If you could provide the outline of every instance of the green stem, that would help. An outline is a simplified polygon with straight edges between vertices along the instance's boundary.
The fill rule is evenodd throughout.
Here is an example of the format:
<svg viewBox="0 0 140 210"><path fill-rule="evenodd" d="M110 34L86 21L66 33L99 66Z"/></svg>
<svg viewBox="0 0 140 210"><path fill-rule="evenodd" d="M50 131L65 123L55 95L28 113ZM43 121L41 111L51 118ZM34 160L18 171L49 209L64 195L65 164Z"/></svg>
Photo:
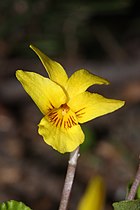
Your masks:
<svg viewBox="0 0 140 210"><path fill-rule="evenodd" d="M60 203L59 210L66 210L67 208L70 195L71 191L74 178L76 168L77 164L77 162L79 155L79 146L77 149L70 153L70 159L69 159L67 172L64 185L61 199Z"/></svg>

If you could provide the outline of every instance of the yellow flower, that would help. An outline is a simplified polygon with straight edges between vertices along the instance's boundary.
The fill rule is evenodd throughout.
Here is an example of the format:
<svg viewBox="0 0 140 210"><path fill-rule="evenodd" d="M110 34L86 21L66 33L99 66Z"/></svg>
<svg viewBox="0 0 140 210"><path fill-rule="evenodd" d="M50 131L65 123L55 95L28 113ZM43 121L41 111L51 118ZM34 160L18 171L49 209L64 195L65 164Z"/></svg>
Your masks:
<svg viewBox="0 0 140 210"><path fill-rule="evenodd" d="M100 176L96 176L96 177L91 179L88 185L84 195L83 196L80 201L78 206L78 210L103 210L104 208L105 200L105 196L106 192L105 185L103 178Z"/></svg>
<svg viewBox="0 0 140 210"><path fill-rule="evenodd" d="M30 96L36 104L44 116L39 124L39 128L38 130L39 134L43 136L44 141L55 149L62 153L70 152L77 148L84 140L84 134L79 124L79 123L83 123L100 116L107 114L116 110L123 106L124 102L119 100L109 99L105 98L99 94L87 92L87 88L95 84L108 84L110 83L106 80L90 73L87 70L81 69L77 71L69 78L61 65L55 61L52 60L35 47L31 45L31 47L39 57L47 72L49 76L49 78L44 77L36 73L19 70L16 71L16 76L23 86L25 90Z"/></svg>

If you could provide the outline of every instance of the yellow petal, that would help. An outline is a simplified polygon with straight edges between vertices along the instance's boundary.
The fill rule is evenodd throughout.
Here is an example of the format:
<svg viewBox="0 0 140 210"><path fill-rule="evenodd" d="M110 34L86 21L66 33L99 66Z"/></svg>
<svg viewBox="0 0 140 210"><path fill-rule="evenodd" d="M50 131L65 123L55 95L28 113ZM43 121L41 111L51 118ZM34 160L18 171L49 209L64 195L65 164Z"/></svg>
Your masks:
<svg viewBox="0 0 140 210"><path fill-rule="evenodd" d="M102 210L104 208L105 198L105 185L103 180L102 177L98 176L94 178L90 181L88 186L84 195L80 201L79 205L78 206L78 210Z"/></svg>
<svg viewBox="0 0 140 210"><path fill-rule="evenodd" d="M112 112L120 108L124 105L125 102L120 100L109 99L102 96L98 94L87 92L85 92L78 95L74 98L68 102L68 105L71 109L76 114L78 121L78 122L83 123L95 118Z"/></svg>
<svg viewBox="0 0 140 210"><path fill-rule="evenodd" d="M92 74L86 70L82 69L80 70L79 70L72 74L72 75L68 80L66 88L70 98L74 97L74 96L79 94L80 93L84 92L87 88L95 84L101 85L102 84L106 84L106 85L110 83L106 80L102 78Z"/></svg>
<svg viewBox="0 0 140 210"><path fill-rule="evenodd" d="M43 114L46 114L47 110L54 107L59 107L60 105L65 103L67 99L65 94L62 88L54 82L49 79L42 76L36 73L19 70L16 71L16 76L17 78L21 83L25 90L30 96L36 104Z"/></svg>
<svg viewBox="0 0 140 210"><path fill-rule="evenodd" d="M64 87L67 81L68 77L63 67L57 62L52 60L47 56L43 53L37 48L32 45L30 45L30 48L37 54L45 68L48 73L50 79L59 84L63 86Z"/></svg>
<svg viewBox="0 0 140 210"><path fill-rule="evenodd" d="M41 121L39 125L39 129L38 131L41 136L43 136L44 141L51 146L56 150L60 152L60 153L71 152L77 148L84 140L84 134L81 128L78 124L66 129L62 127L58 127L54 124L50 123L49 119L46 115Z"/></svg>

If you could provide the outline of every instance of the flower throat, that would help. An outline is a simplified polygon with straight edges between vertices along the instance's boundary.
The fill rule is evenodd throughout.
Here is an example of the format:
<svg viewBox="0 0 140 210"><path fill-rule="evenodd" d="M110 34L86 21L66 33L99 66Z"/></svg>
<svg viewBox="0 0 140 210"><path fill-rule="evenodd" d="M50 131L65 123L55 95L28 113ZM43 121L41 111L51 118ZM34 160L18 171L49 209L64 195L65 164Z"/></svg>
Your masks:
<svg viewBox="0 0 140 210"><path fill-rule="evenodd" d="M50 122L57 127L62 128L60 127L67 129L72 127L78 124L78 122L76 118L76 116L74 112L70 110L69 106L66 104L62 104L58 109L54 108L50 109L50 110L47 115L49 119Z"/></svg>

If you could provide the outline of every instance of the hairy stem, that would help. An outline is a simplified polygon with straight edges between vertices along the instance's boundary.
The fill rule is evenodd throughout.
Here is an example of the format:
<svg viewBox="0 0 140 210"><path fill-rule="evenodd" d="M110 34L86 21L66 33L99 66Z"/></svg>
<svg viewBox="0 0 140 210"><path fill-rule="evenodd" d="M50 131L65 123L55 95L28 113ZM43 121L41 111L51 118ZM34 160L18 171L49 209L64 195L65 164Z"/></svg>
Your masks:
<svg viewBox="0 0 140 210"><path fill-rule="evenodd" d="M127 200L133 200L135 197L138 187L140 183L140 163L138 169L138 170L136 174L136 176L132 185L129 193L127 197Z"/></svg>
<svg viewBox="0 0 140 210"><path fill-rule="evenodd" d="M70 195L71 191L74 178L77 162L77 160L79 156L79 146L77 149L70 153L70 159L69 159L67 172L64 185L61 199L60 203L59 210L66 210L67 208Z"/></svg>

